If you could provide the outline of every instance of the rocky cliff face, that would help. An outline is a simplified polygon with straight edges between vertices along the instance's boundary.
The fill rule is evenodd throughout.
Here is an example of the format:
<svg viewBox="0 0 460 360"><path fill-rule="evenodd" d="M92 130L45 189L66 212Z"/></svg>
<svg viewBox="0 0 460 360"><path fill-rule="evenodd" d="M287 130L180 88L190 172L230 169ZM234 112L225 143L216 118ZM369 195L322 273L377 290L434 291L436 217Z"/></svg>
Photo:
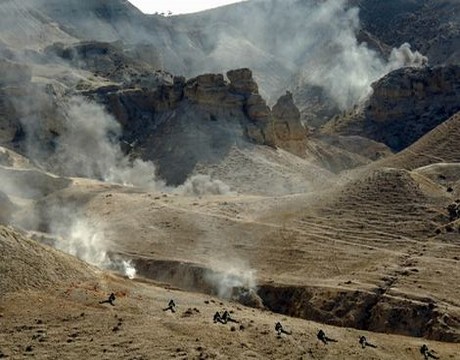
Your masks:
<svg viewBox="0 0 460 360"><path fill-rule="evenodd" d="M397 47L407 41L414 47L427 56L431 65L456 64L460 63L460 24L457 19L460 8L460 3L455 0L415 0L411 1L397 0L382 1L378 0L352 0L351 4L359 6L363 28L382 42L392 47Z"/></svg>
<svg viewBox="0 0 460 360"><path fill-rule="evenodd" d="M334 119L324 127L323 132L351 135L362 135L387 145L394 150L398 151L403 149L412 143L460 110L460 84L458 80L460 76L460 66L452 65L453 66L430 68L405 68L394 71L373 84L373 94L362 108Z"/></svg>
<svg viewBox="0 0 460 360"><path fill-rule="evenodd" d="M282 97L272 111L258 92L258 87L249 68L228 71L226 80L222 74L205 74L186 80L182 77L173 77L154 88L101 87L84 92L84 95L104 104L109 113L113 114L123 127L123 135L125 142L134 145L126 150L145 159L154 160L159 166L159 173L170 183L178 184L183 182L198 162L214 162L226 155L234 145L244 147L256 144L283 148L301 155L301 146L293 146L305 142L306 132L300 121L300 114L294 103L290 94ZM172 167L171 163L178 165Z"/></svg>
<svg viewBox="0 0 460 360"><path fill-rule="evenodd" d="M126 52L150 64L154 68L189 77L208 72L219 73L238 67L248 67L253 70L260 88L259 92L271 105L287 89L293 90L295 99L305 117L313 120L310 124L315 126L320 125L337 113L337 104L324 89L324 84L305 82L300 74L318 72L329 60L337 58L337 46L323 46L321 36L311 39L312 32L326 36L334 27L353 22L334 17L317 22L316 17L332 13L328 7L317 11L323 2L290 0L282 3L277 1L245 2L231 6L201 13L175 17L151 16L144 15L125 0L68 0L64 8L59 0L29 0L19 1L5 0L0 3L0 42L13 48L24 46L35 49L41 49L56 42L72 44L78 41L100 41L109 42L122 41ZM407 42L427 56L432 64L458 63L460 31L455 15L459 8L458 2L451 0L415 0L410 2L403 0L380 1L376 0L349 0L348 5L359 7L362 26L350 38L377 51L384 60L393 48ZM349 40L345 46L346 50L352 45ZM293 89L296 82L300 82L297 90ZM316 23L327 24L318 28ZM346 59L340 58L339 65ZM256 16L260 21L253 21Z"/></svg>
<svg viewBox="0 0 460 360"><path fill-rule="evenodd" d="M182 184L198 163L213 163L224 157L233 146L249 147L253 144L282 148L301 156L305 156L306 131L300 121L300 115L290 93L282 96L272 111L258 91L258 86L250 70L246 68L228 71L226 77L221 74L205 74L189 79L154 70L146 64L129 59L116 44L88 42L68 46L57 44L45 50L48 55L65 63L64 70L58 78L36 81L28 66L7 60L0 62L0 73L5 75L0 83L0 142L28 154L35 160L45 164L59 146L60 138L65 130L69 99L77 97L89 98L103 105L121 126L121 144L125 153L158 163L159 175L172 184Z"/></svg>

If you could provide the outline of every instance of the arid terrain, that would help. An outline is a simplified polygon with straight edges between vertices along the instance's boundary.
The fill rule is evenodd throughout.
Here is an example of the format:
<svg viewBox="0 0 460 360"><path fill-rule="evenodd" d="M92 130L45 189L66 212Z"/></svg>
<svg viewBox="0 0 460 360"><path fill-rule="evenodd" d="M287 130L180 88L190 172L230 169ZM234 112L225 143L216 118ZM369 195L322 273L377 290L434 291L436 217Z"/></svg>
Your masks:
<svg viewBox="0 0 460 360"><path fill-rule="evenodd" d="M0 359L171 359L425 359L419 348L426 343L434 358L460 360L460 93L458 4L453 0L331 1L250 1L197 14L177 16L144 15L125 0L71 0L64 9L57 0L0 0L0 59ZM213 322L214 313L227 310L237 322ZM325 344L316 337L320 329L336 341ZM275 325L279 321L290 334L276 334ZM361 335L377 347L360 346ZM175 313L166 309L171 298L176 303ZM114 293L114 306L101 302ZM409 21L421 29L413 34Z"/></svg>

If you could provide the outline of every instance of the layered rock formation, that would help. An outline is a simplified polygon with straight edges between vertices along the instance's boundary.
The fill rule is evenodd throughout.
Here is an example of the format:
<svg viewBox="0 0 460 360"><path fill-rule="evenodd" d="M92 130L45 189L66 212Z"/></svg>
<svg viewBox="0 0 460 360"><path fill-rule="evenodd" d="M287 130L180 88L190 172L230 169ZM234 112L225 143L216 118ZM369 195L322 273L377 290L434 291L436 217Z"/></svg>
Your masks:
<svg viewBox="0 0 460 360"><path fill-rule="evenodd" d="M135 144L128 150L145 159L153 160L159 164L159 173L170 183L178 184L184 181L198 162L215 162L230 151L232 146L248 146L252 143L274 147L279 146L302 156L302 147L298 145L305 141L306 133L300 121L300 116L290 94L282 98L272 111L258 92L258 87L249 69L245 68L227 72L227 81L222 74L206 74L187 80L182 77L163 78L163 83L155 88L147 88L103 87L85 91L84 95L104 104L106 108L123 125L123 136L126 143ZM171 160L178 165L172 169Z"/></svg>
<svg viewBox="0 0 460 360"><path fill-rule="evenodd" d="M189 79L154 70L148 65L127 58L116 44L86 42L68 46L57 44L46 49L45 53L53 56L64 70L55 79L32 80L31 71L27 66L7 60L1 63L0 70L7 74L0 85L1 117L0 139L1 143L28 155L45 166L55 151L59 151L61 136L71 124L68 119L69 104L77 97L88 98L103 105L121 126L120 139L124 152L157 163L159 175L172 184L181 184L193 171L197 163L213 163L224 157L233 146L248 147L252 144L283 148L299 156L305 156L306 132L300 120L300 114L289 92L280 99L272 111L258 91L258 86L250 70L246 68L228 71L225 78L223 74L205 74ZM81 71L68 76L72 68Z"/></svg>
<svg viewBox="0 0 460 360"><path fill-rule="evenodd" d="M460 66L453 65L445 67L405 68L394 71L373 84L373 94L360 110L335 118L322 130L326 133L337 133L347 135L362 135L387 145L394 150L398 151L403 149L412 143L460 110L460 84L458 80L460 76Z"/></svg>

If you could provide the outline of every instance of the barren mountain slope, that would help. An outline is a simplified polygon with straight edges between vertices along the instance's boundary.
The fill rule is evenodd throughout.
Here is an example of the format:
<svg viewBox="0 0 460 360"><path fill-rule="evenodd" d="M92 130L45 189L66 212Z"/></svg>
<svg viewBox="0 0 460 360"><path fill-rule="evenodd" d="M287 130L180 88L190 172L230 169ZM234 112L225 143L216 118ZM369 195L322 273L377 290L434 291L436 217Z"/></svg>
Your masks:
<svg viewBox="0 0 460 360"><path fill-rule="evenodd" d="M327 134L360 135L385 144L396 151L400 151L414 142L456 113L460 107L458 100L460 93L460 67L456 65L442 67L404 68L391 72L373 84L373 92L370 98L354 109L341 115L335 117L325 124L321 131Z"/></svg>
<svg viewBox="0 0 460 360"><path fill-rule="evenodd" d="M26 232L19 232L11 227L0 226L0 249L2 256L0 264L0 297L4 297L6 294L18 291L44 290L57 284L63 285L64 283L79 282L94 279L97 275L96 269L89 266L85 263L69 255L60 252L48 246L42 245L35 241L28 238Z"/></svg>
<svg viewBox="0 0 460 360"><path fill-rule="evenodd" d="M349 173L350 179L342 179L335 190L331 187L326 191L280 197L236 195L197 198L178 194L158 194L107 186L96 186L90 182L75 182L73 186L43 200L40 208L65 201L79 202L88 221L103 232L109 250L132 259L141 275L172 283L183 288L217 294L229 294L233 286L251 287L258 284L258 294L269 308L278 312L337 325L453 341L459 341L459 309L458 264L460 253L455 235L441 229L449 223L447 207L453 200L453 196L428 178L409 171L383 168L375 171Z"/></svg>
<svg viewBox="0 0 460 360"><path fill-rule="evenodd" d="M319 1L315 0L253 1L189 16L168 17L143 15L125 0L69 0L63 8L61 0L0 1L0 59L0 144L20 152L0 148L0 223L0 260L0 357L162 359L166 358L201 359L421 359L420 346L426 342L444 359L457 359L460 349L460 175L457 140L459 65L455 66L458 22L449 11L458 9L456 1L394 0ZM350 105L350 79L367 84L374 75L417 61L386 63L390 48L409 38L417 44L425 36L424 48L442 66L397 69L374 84L374 94L367 102L343 112L320 131L305 128L292 94L283 89L300 75L322 81L302 94L320 102L323 119ZM211 322L214 312L228 309L241 323L223 325ZM321 89L326 81L344 97L329 109L332 93ZM315 338L320 328L339 342L325 346ZM285 93L273 107L267 107L266 90ZM364 333L378 347L361 349L356 341ZM276 337L274 322L280 321L294 334ZM421 65L426 60L404 47L395 56L416 57ZM113 291L117 298L114 306L98 303ZM162 311L172 297L178 305L177 313ZM359 5L365 23L360 27L357 11L344 3ZM90 265L45 245L52 245L94 265ZM187 79L180 75L204 71L208 73ZM355 68L379 70L370 74L350 71ZM410 24L424 27L412 35ZM378 55L360 42L366 39ZM158 68L176 69L174 76ZM391 29L393 38L382 40ZM239 68L222 74L225 67Z"/></svg>
<svg viewBox="0 0 460 360"><path fill-rule="evenodd" d="M384 43L394 47L404 42L408 42L428 57L432 65L449 64L458 64L460 60L459 48L460 44L460 24L458 20L458 13L460 9L460 4L455 0L417 0L413 1L395 0L380 1L376 0L351 0L351 3L359 5L360 11L360 17L363 23L363 28Z"/></svg>
<svg viewBox="0 0 460 360"><path fill-rule="evenodd" d="M380 161L378 165L396 167L409 169L413 169L424 166L437 163L456 163L460 161L460 155L458 146L460 139L459 129L460 119L460 112L456 114L435 128L409 147L391 157Z"/></svg>
<svg viewBox="0 0 460 360"><path fill-rule="evenodd" d="M79 359L83 356L94 358L145 359L185 358L200 359L210 358L219 359L289 359L295 358L336 359L344 356L348 359L420 359L419 349L425 340L333 327L250 308L211 296L179 291L167 285L146 281L130 281L108 273L96 272L80 262L49 248L34 243L12 229L2 228L0 242L12 258L7 264L12 266L7 271L2 267L1 290L8 289L0 298L0 357L18 359L31 356L39 358ZM430 341L429 346L445 359L455 359L459 345ZM211 322L214 312L228 310L238 323L221 324ZM339 341L326 346L316 339L316 334L321 327L327 335ZM281 321L286 330L292 331L292 335L275 336L274 325L276 321ZM361 349L357 339L363 335L370 341L378 347ZM177 313L162 311L170 299L174 299L177 306ZM106 298L110 292L115 293L116 299L113 306L98 303ZM40 271L30 271L30 264L38 265L34 261L39 261L41 265ZM18 252L27 251L29 256L14 260Z"/></svg>

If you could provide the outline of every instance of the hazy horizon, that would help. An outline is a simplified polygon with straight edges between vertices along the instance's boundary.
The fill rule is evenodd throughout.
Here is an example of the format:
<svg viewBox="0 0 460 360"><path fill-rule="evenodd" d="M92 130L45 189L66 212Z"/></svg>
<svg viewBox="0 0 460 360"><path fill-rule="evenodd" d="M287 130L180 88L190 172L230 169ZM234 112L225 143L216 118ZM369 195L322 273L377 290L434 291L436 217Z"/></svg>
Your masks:
<svg viewBox="0 0 460 360"><path fill-rule="evenodd" d="M192 13L214 8L240 2L247 0L198 0L186 2L178 0L129 0L133 5L146 14L163 13L167 14L170 12L175 15L180 14Z"/></svg>

